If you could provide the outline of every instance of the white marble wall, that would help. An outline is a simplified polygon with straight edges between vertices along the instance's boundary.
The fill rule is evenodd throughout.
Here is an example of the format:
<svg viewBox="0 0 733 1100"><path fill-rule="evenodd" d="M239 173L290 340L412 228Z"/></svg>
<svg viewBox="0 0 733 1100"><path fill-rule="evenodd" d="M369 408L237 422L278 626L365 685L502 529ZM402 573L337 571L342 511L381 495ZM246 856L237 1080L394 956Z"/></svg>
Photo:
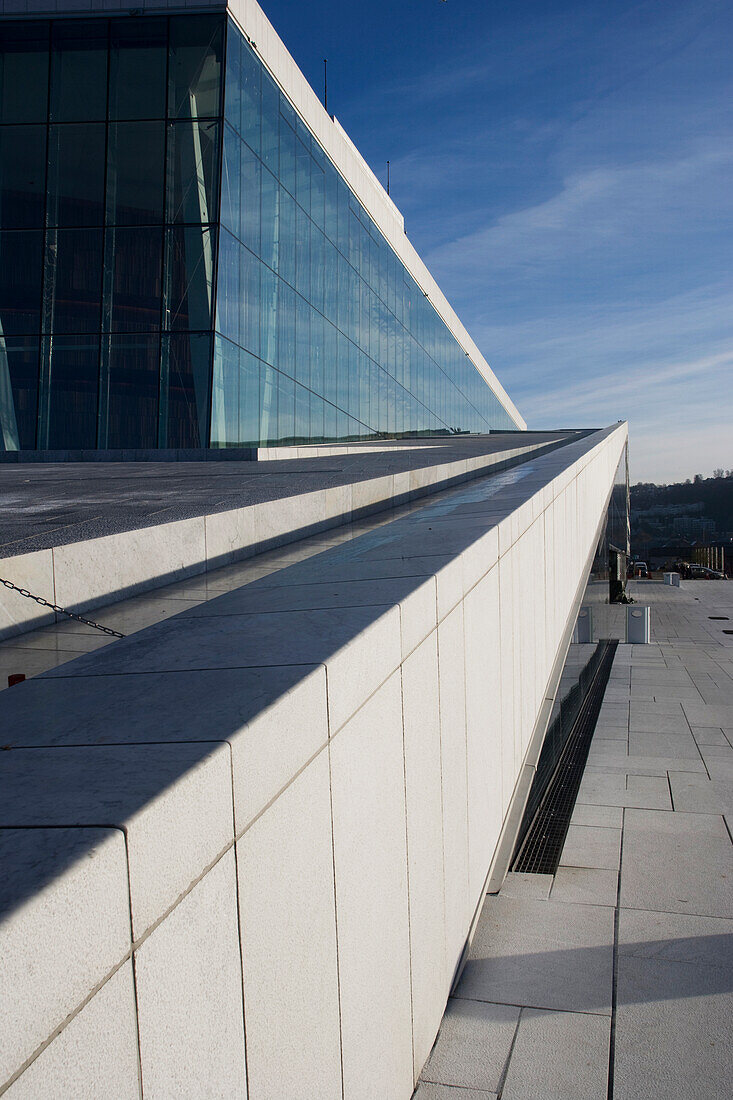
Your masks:
<svg viewBox="0 0 733 1100"><path fill-rule="evenodd" d="M498 839L626 438L621 424L435 501L409 516L0 694L0 721L9 751L0 753L0 988L0 1086L8 1097L226 1097L408 1100L439 1026L450 986Z"/></svg>

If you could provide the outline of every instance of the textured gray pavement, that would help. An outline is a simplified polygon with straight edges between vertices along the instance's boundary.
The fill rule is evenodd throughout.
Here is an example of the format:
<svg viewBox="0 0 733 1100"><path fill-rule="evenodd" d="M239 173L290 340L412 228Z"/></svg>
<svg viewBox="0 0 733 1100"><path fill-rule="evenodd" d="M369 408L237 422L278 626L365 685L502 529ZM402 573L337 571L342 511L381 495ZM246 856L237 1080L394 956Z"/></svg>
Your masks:
<svg viewBox="0 0 733 1100"><path fill-rule="evenodd" d="M415 1094L415 1100L465 1100L472 1095L510 1100L615 1100L722 1100L732 1094L733 1060L733 636L722 631L733 628L733 583L696 581L676 590L653 581L633 584L634 598L652 606L652 645L619 646L557 875L509 874L500 893L486 898L468 961Z"/></svg>
<svg viewBox="0 0 733 1100"><path fill-rule="evenodd" d="M347 485L386 475L522 447L530 447L581 436L586 432L505 432L484 436L437 437L383 442L377 447L366 443L358 453L336 453L315 457L259 461L183 462L92 462L0 464L0 558L206 514L210 514L341 485Z"/></svg>

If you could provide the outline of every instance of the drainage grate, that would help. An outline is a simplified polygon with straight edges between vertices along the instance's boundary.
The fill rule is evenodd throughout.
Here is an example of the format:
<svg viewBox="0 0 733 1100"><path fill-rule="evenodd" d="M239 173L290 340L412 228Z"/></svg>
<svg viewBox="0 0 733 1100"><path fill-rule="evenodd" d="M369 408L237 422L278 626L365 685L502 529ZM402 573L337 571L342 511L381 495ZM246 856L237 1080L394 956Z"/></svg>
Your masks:
<svg viewBox="0 0 733 1100"><path fill-rule="evenodd" d="M518 845L511 867L511 871L548 874L554 874L557 868L572 814L617 646L617 641L609 640L598 643L599 660L564 746L562 753L542 795L539 804ZM530 804L537 802L530 793ZM540 770L541 757L538 766L538 779Z"/></svg>
<svg viewBox="0 0 733 1100"><path fill-rule="evenodd" d="M721 631L725 634L729 635L733 635L733 630L731 629L724 629Z"/></svg>
<svg viewBox="0 0 733 1100"><path fill-rule="evenodd" d="M712 615L708 617L710 620L723 621L728 621L730 617L721 615Z"/></svg>

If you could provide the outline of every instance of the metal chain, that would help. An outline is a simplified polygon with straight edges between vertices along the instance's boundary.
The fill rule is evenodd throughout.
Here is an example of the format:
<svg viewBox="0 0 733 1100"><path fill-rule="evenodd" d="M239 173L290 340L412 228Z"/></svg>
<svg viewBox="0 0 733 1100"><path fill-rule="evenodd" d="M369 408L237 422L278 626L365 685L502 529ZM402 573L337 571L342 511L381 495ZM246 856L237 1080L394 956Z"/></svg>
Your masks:
<svg viewBox="0 0 733 1100"><path fill-rule="evenodd" d="M16 591L22 596L33 600L40 605L47 607L57 613L67 616L71 619L99 630L108 636L120 638L124 638L125 635L81 616L46 600L42 597L34 595L27 590L7 580L0 578L0 582L8 589Z"/></svg>

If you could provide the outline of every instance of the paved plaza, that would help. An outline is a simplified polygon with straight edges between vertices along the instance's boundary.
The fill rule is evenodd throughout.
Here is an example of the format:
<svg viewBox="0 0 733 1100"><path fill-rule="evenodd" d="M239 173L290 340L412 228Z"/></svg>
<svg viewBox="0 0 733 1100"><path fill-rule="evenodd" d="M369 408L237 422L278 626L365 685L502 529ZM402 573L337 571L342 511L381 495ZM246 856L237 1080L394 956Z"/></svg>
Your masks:
<svg viewBox="0 0 733 1100"><path fill-rule="evenodd" d="M733 583L697 581L676 589L651 581L629 586L637 602L652 605L652 645L619 646L557 875L509 874L500 893L486 899L468 961L415 1094L415 1100L668 1100L672 1097L717 1100L732 1095L733 1070L733 632Z"/></svg>

